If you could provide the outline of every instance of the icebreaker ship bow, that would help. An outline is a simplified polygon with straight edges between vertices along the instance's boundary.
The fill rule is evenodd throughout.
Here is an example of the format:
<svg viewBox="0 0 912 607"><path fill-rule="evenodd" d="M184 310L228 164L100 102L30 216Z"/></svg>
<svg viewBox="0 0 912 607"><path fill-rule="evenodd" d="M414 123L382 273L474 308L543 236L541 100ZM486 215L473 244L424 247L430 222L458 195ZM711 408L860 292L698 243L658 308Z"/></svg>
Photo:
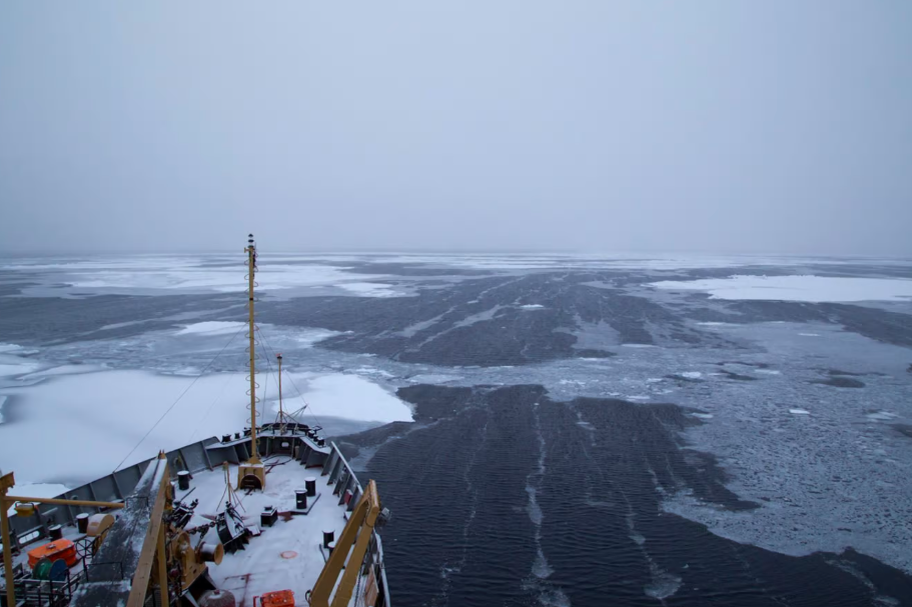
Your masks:
<svg viewBox="0 0 912 607"><path fill-rule="evenodd" d="M337 446L322 435L320 426L303 424L283 407L281 392L282 355L276 355L279 371L279 414L274 422L258 423L257 349L265 339L255 325L257 253L253 235L249 235L246 251L250 427L183 446L118 470L52 499L17 495L14 472L0 476L0 518L3 548L3 605L73 607L169 605L202 607L256 605L264 607L303 605L342 607L353 603L375 607L390 607L391 601L384 565L382 542L374 527L385 519L375 481L362 486Z"/></svg>

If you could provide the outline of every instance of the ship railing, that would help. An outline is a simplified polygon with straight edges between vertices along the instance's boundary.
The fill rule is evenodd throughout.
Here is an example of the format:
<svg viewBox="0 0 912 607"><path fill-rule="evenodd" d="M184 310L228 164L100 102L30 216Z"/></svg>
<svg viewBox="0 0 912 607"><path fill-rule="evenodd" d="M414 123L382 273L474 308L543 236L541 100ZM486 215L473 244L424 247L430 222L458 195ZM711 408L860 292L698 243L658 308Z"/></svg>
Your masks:
<svg viewBox="0 0 912 607"><path fill-rule="evenodd" d="M17 601L17 605L29 607L55 607L68 605L74 593L80 582L85 581L83 571L73 575L67 573L67 579L54 581L25 578L16 580L15 584Z"/></svg>
<svg viewBox="0 0 912 607"><path fill-rule="evenodd" d="M83 506L36 504L37 519L34 515L24 517L13 514L9 520L11 533L15 539L14 546L19 546L47 536L49 525L73 525L77 515L84 512L91 514L107 511L103 508ZM155 457L131 465L53 497L65 499L112 502L119 503L132 493L148 465ZM221 459L207 451L206 446L219 442L217 438L211 437L166 453L172 475L176 475L179 470L188 470L192 473L213 469L222 463Z"/></svg>
<svg viewBox="0 0 912 607"><path fill-rule="evenodd" d="M342 453L335 442L331 442L331 451L322 469L322 474L329 477L328 483L334 486L333 495L338 497L339 505L346 505L348 512L352 511L364 492L363 488L351 466ZM391 601L385 567L385 562L381 537L375 529L372 533L372 539L365 557L364 570L372 569L378 585L379 597L376 607L391 607Z"/></svg>

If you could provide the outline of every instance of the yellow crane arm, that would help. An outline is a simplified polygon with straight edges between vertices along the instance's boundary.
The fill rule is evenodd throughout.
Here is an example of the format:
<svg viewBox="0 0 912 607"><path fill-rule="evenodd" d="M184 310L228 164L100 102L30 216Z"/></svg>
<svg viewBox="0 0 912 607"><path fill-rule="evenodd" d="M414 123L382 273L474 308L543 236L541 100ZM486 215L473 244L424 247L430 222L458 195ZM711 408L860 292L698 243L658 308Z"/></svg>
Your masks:
<svg viewBox="0 0 912 607"><path fill-rule="evenodd" d="M310 607L330 607L330 598L338 580L338 587L332 599L331 607L348 607L369 544L376 520L380 512L379 497L375 481L371 480L355 508L326 564L320 574L310 596ZM339 575L344 565L346 570L339 581Z"/></svg>

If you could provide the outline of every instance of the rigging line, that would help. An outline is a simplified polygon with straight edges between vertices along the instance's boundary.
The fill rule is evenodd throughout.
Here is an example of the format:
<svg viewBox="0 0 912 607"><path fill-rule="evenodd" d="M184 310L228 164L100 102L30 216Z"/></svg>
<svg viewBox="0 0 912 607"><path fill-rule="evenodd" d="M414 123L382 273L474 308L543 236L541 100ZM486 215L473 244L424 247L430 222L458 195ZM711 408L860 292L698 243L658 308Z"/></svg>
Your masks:
<svg viewBox="0 0 912 607"><path fill-rule="evenodd" d="M309 403L304 398L302 393L295 383L290 373L286 376L296 391L298 396L304 405L302 409L306 408L309 409L310 407ZM262 345L264 349L268 348L273 356L275 356L276 352L269 343L262 331L260 331L260 335L262 338ZM309 412L319 424L319 421L313 411ZM269 356L267 354L267 361L269 360Z"/></svg>
<svg viewBox="0 0 912 607"><path fill-rule="evenodd" d="M215 361L230 345L234 340L245 328L245 326L238 330L218 353L209 361L204 369L193 380L153 425L133 448L121 461L115 468L114 471L120 468L123 464L136 450L140 445L172 410L184 396L205 373Z"/></svg>
<svg viewBox="0 0 912 607"><path fill-rule="evenodd" d="M288 378L298 395L302 403L304 403L304 407L303 407L294 413L300 413L301 410L306 409L313 418L316 423L315 425L320 426L320 421L311 408L309 404L304 398L302 393L295 383L290 373L286 377ZM262 338L262 344L264 348L269 348L273 355L275 355L275 351L266 339L261 330L260 334Z"/></svg>
<svg viewBox="0 0 912 607"><path fill-rule="evenodd" d="M221 398L231 379L231 374L227 374L226 379L216 397L210 405L203 417L201 418L189 440L193 440L202 425L208 418L214 406Z"/></svg>
<svg viewBox="0 0 912 607"><path fill-rule="evenodd" d="M264 374L264 380L262 392L262 401L261 399L262 407L260 413L262 414L262 409L266 408L267 391L268 387L268 382L270 374L269 372ZM262 415L263 418L265 421L266 416Z"/></svg>
<svg viewBox="0 0 912 607"><path fill-rule="evenodd" d="M302 409L306 409L310 414L313 418L316 426L320 426L320 421L310 406L310 404L304 399L303 394L297 386L294 381L289 373L288 378L297 393L300 400L304 403L304 407L295 412L299 414Z"/></svg>
<svg viewBox="0 0 912 607"><path fill-rule="evenodd" d="M257 343L260 347L262 353L262 357L266 364L267 369L264 374L263 405L265 409L266 403L266 386L268 386L268 380L270 376L274 374L269 354L264 346L265 338L263 332L258 325L254 327L256 332L259 335L260 339ZM263 423L266 423L266 417L264 413L263 417Z"/></svg>

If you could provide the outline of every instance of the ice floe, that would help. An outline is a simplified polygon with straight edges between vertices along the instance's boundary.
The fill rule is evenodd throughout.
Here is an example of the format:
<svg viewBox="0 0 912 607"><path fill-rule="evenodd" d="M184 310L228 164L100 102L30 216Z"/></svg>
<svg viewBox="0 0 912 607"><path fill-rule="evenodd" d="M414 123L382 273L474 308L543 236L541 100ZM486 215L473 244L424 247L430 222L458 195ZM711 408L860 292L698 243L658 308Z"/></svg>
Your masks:
<svg viewBox="0 0 912 607"><path fill-rule="evenodd" d="M243 264L235 257L198 255L177 257L135 255L125 259L105 257L75 262L24 261L5 265L3 269L26 272L46 278L49 282L67 285L79 292L95 291L127 293L183 290L197 292L237 292L246 290ZM336 287L364 297L388 297L398 294L390 285L380 282L383 276L349 272L351 268L310 262L308 256L296 256L289 258L274 258L272 263L261 263L258 274L259 291L265 291L307 287Z"/></svg>
<svg viewBox="0 0 912 607"><path fill-rule="evenodd" d="M133 450L123 466L154 456L160 449L169 450L212 436L238 431L249 424L246 373L217 373L194 378L158 374L142 371L117 370L58 376L37 384L1 388L0 396L16 396L16 422L0 424L0 460L5 468L14 469L24 478L40 481L84 482L110 472ZM294 389L299 386L308 405L304 422L309 423L323 416L377 423L412 420L411 409L387 390L363 377L339 373L295 373L286 375L289 380L285 385L286 407L297 409L303 405ZM270 407L277 395L275 381L265 375L258 377L262 421L272 421ZM100 444L100 449L73 449L72 441Z"/></svg>
<svg viewBox="0 0 912 607"><path fill-rule="evenodd" d="M412 421L412 412L408 405L378 385L360 376L340 373L328 374L306 374L292 374L297 379L303 380L298 384L304 392L303 396L309 405L309 410L319 418L322 415L347 419L371 421L383 423L398 421Z"/></svg>
<svg viewBox="0 0 912 607"><path fill-rule="evenodd" d="M866 414L866 416L869 420L876 421L890 421L897 418L898 416L897 414L885 411L873 411Z"/></svg>
<svg viewBox="0 0 912 607"><path fill-rule="evenodd" d="M241 322L219 321L207 321L187 325L178 331L176 335L188 335L193 334L214 335L231 334L245 328L248 324Z"/></svg>
<svg viewBox="0 0 912 607"><path fill-rule="evenodd" d="M885 301L910 301L912 297L912 280L850 277L827 277L808 275L767 276L735 275L730 277L687 281L663 281L651 283L653 287L672 290L694 290L710 292L711 298L733 300L770 300L820 302Z"/></svg>

